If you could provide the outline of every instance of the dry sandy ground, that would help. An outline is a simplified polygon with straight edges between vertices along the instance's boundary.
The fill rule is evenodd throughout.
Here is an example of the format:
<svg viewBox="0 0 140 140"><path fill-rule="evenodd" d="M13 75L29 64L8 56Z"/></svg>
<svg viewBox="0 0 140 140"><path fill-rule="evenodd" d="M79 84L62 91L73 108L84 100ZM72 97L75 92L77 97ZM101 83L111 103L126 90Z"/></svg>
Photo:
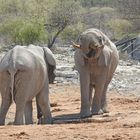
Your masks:
<svg viewBox="0 0 140 140"><path fill-rule="evenodd" d="M132 96L124 95L120 94L115 91L108 92L108 97L109 107L110 113L108 114L98 116L94 116L91 118L83 120L78 119L78 115L80 104L80 97L79 86L69 85L61 85L57 84L55 85L51 85L51 94L50 94L52 114L54 118L54 125L37 125L36 123L37 121L36 116L35 101L34 104L34 120L35 124L31 125L23 126L16 126L12 125L0 126L0 140L15 140L20 139L43 140L74 140L72 139L81 140L136 140L140 140L140 98ZM15 109L15 105L13 104L10 109L7 116L6 123L12 122L14 117ZM77 119L72 119L76 117Z"/></svg>

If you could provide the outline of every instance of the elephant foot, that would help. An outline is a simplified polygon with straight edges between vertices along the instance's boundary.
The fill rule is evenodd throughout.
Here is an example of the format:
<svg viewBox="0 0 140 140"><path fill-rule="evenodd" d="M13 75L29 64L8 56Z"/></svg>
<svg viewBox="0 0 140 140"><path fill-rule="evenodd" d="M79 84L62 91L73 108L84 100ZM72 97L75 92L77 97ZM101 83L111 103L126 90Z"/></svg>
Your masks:
<svg viewBox="0 0 140 140"><path fill-rule="evenodd" d="M48 119L41 117L38 119L38 124L53 124L53 120L52 119Z"/></svg>
<svg viewBox="0 0 140 140"><path fill-rule="evenodd" d="M1 122L3 123L0 122L0 126L5 125L5 123Z"/></svg>
<svg viewBox="0 0 140 140"><path fill-rule="evenodd" d="M88 115L81 115L80 113L80 118L82 119L92 117L92 114Z"/></svg>
<svg viewBox="0 0 140 140"><path fill-rule="evenodd" d="M24 125L24 123L23 119L15 119L14 123L12 124L17 125Z"/></svg>
<svg viewBox="0 0 140 140"><path fill-rule="evenodd" d="M104 106L101 108L104 113L109 113L109 112L106 106Z"/></svg>
<svg viewBox="0 0 140 140"><path fill-rule="evenodd" d="M19 122L15 122L12 124L17 125L24 125L24 123Z"/></svg>
<svg viewBox="0 0 140 140"><path fill-rule="evenodd" d="M109 110L105 109L102 109L104 113L109 113Z"/></svg>
<svg viewBox="0 0 140 140"><path fill-rule="evenodd" d="M90 111L86 112L88 111L84 112L80 112L80 118L83 118L81 119L85 118L92 117L92 115Z"/></svg>
<svg viewBox="0 0 140 140"><path fill-rule="evenodd" d="M42 117L38 117L38 123L36 124L42 124L42 120L43 122Z"/></svg>
<svg viewBox="0 0 140 140"><path fill-rule="evenodd" d="M102 115L104 113L102 109L98 110L92 110L92 115Z"/></svg>
<svg viewBox="0 0 140 140"><path fill-rule="evenodd" d="M0 126L3 125L5 125L5 119L1 114L0 116Z"/></svg>

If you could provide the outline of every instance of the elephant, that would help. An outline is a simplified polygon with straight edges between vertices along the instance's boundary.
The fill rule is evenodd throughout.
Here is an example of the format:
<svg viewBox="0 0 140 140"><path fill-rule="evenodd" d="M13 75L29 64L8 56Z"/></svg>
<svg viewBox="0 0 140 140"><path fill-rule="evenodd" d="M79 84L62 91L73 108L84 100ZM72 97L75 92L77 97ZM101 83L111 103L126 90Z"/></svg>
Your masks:
<svg viewBox="0 0 140 140"><path fill-rule="evenodd" d="M85 30L79 37L76 43L74 43L74 41L72 46L76 49L74 57L76 70L78 70L79 75L80 79L80 83L81 101L81 105L80 116L81 118L90 117L93 115L97 115L102 114L108 112L107 105L107 99L106 94L108 86L112 78L117 66L119 61L119 57L117 49L114 43L103 33L99 30L94 28L90 28L90 29ZM93 91L94 88L94 96L92 95Z"/></svg>
<svg viewBox="0 0 140 140"><path fill-rule="evenodd" d="M21 46L17 45L12 49L7 52L1 59L0 66L0 90L2 98L2 101L0 111L0 125L4 125L5 123L5 118L9 108L12 102L14 101L16 105L16 110L14 124L17 125L23 125L24 123L24 114L25 116L25 124L31 124L33 123L32 116L32 100L35 96L37 103L38 107L38 111L42 112L43 118L43 123L46 124L51 124L52 122L52 116L50 111L49 90L49 83L53 82L55 75L56 61L54 56L50 49L46 47L41 47L32 45L26 46Z"/></svg>

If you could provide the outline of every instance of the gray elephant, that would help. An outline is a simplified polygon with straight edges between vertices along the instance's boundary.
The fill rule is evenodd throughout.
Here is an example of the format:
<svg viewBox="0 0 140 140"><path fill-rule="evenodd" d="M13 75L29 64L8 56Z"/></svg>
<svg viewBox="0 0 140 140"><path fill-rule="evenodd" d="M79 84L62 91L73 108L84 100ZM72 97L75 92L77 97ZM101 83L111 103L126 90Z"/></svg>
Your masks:
<svg viewBox="0 0 140 140"><path fill-rule="evenodd" d="M23 117L25 113L25 124L29 124L33 123L32 118L32 100L35 96L36 97L37 103L40 108L38 111L41 109L43 116L43 123L48 124L52 123L52 118L50 110L49 93L49 82L53 81L55 77L55 75L54 71L56 66L56 62L54 56L50 50L48 48L44 47L42 48L38 46L31 45L27 46L16 46L8 52L5 55L1 60L0 65L0 90L2 98L2 101L0 111L0 125L4 125L5 123L5 118L8 110L13 100L15 102L16 106L16 112L15 117L14 124L19 125L20 125L24 124L24 120Z"/></svg>
<svg viewBox="0 0 140 140"><path fill-rule="evenodd" d="M81 100L81 110L80 114L81 118L88 117L96 114L102 114L109 111L107 111L107 107L106 94L108 86L112 78L116 68L118 64L119 58L118 52L113 42L111 42L109 38L99 30L97 29L92 28L87 30L80 35L78 40L76 44L74 42L72 46L76 48L75 57L75 62L76 68L78 71L80 75L80 80ZM92 97L93 87L95 91L93 99L92 98Z"/></svg>

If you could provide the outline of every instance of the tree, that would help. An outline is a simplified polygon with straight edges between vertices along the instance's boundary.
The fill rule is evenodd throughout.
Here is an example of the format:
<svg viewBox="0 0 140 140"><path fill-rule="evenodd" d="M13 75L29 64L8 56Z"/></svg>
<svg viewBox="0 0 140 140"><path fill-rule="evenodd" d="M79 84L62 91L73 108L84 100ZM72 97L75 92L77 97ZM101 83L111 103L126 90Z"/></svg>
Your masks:
<svg viewBox="0 0 140 140"><path fill-rule="evenodd" d="M67 0L57 0L49 10L48 13L45 25L49 35L48 42L48 46L50 49L53 45L55 41L58 36L66 27L75 23L78 22L78 17L80 6L79 6L80 4L79 3L74 1L74 0L69 1Z"/></svg>
<svg viewBox="0 0 140 140"><path fill-rule="evenodd" d="M134 35L135 34L139 34L140 30L140 25L139 27L140 19L140 0L115 0L114 2L114 6L116 9L118 13L119 18L122 19L128 20L128 21L132 23L133 27L132 25L131 31L130 29L129 32Z"/></svg>
<svg viewBox="0 0 140 140"><path fill-rule="evenodd" d="M38 41L42 41L42 39L44 35L44 31L46 31L46 42L48 43L48 47L51 48L53 45L56 39L59 35L66 27L75 23L78 21L78 16L80 8L80 4L79 2L75 2L75 0L67 1L69 0L27 0L29 1L21 0L0 0L0 22L1 20L0 27L0 36L4 36L4 38L9 40L9 45L13 40L13 43L18 43L24 45ZM44 27L41 26L43 25Z"/></svg>
<svg viewBox="0 0 140 140"><path fill-rule="evenodd" d="M116 5L117 9L119 12L123 17L124 18L129 20L133 20L140 19L140 1L138 0L116 0L115 3L115 7Z"/></svg>
<svg viewBox="0 0 140 140"><path fill-rule="evenodd" d="M6 46L7 45L14 44L27 45L33 43L41 42L47 40L46 37L47 37L45 32L44 22L44 18L43 13L41 7L38 7L41 5L38 5L37 0L30 0L26 1L22 0L0 0L0 36L4 41ZM44 3L45 0L43 0Z"/></svg>
<svg viewBox="0 0 140 140"><path fill-rule="evenodd" d="M80 22L79 23L72 25L67 26L67 28L65 28L63 32L62 32L60 36L63 42L68 43L68 44L71 43L72 40L75 41L77 40L79 35L85 30L87 26L84 24Z"/></svg>
<svg viewBox="0 0 140 140"><path fill-rule="evenodd" d="M130 23L128 20L122 19L111 19L110 22L109 20L107 24L112 31L114 35L114 39L123 39L121 38L128 36L126 35L131 34L129 32L132 27L131 21Z"/></svg>
<svg viewBox="0 0 140 140"><path fill-rule="evenodd" d="M109 29L108 28L107 24L109 20L110 20L114 17L115 11L113 8L109 7L91 7L93 8L88 8L85 12L83 18L83 22L91 28L97 28L104 32L104 33L108 35L109 34L111 34Z"/></svg>
<svg viewBox="0 0 140 140"><path fill-rule="evenodd" d="M101 7L105 6L105 7L111 4L112 4L113 0L78 0L80 1L82 6L84 7L88 7L88 8L100 6Z"/></svg>

